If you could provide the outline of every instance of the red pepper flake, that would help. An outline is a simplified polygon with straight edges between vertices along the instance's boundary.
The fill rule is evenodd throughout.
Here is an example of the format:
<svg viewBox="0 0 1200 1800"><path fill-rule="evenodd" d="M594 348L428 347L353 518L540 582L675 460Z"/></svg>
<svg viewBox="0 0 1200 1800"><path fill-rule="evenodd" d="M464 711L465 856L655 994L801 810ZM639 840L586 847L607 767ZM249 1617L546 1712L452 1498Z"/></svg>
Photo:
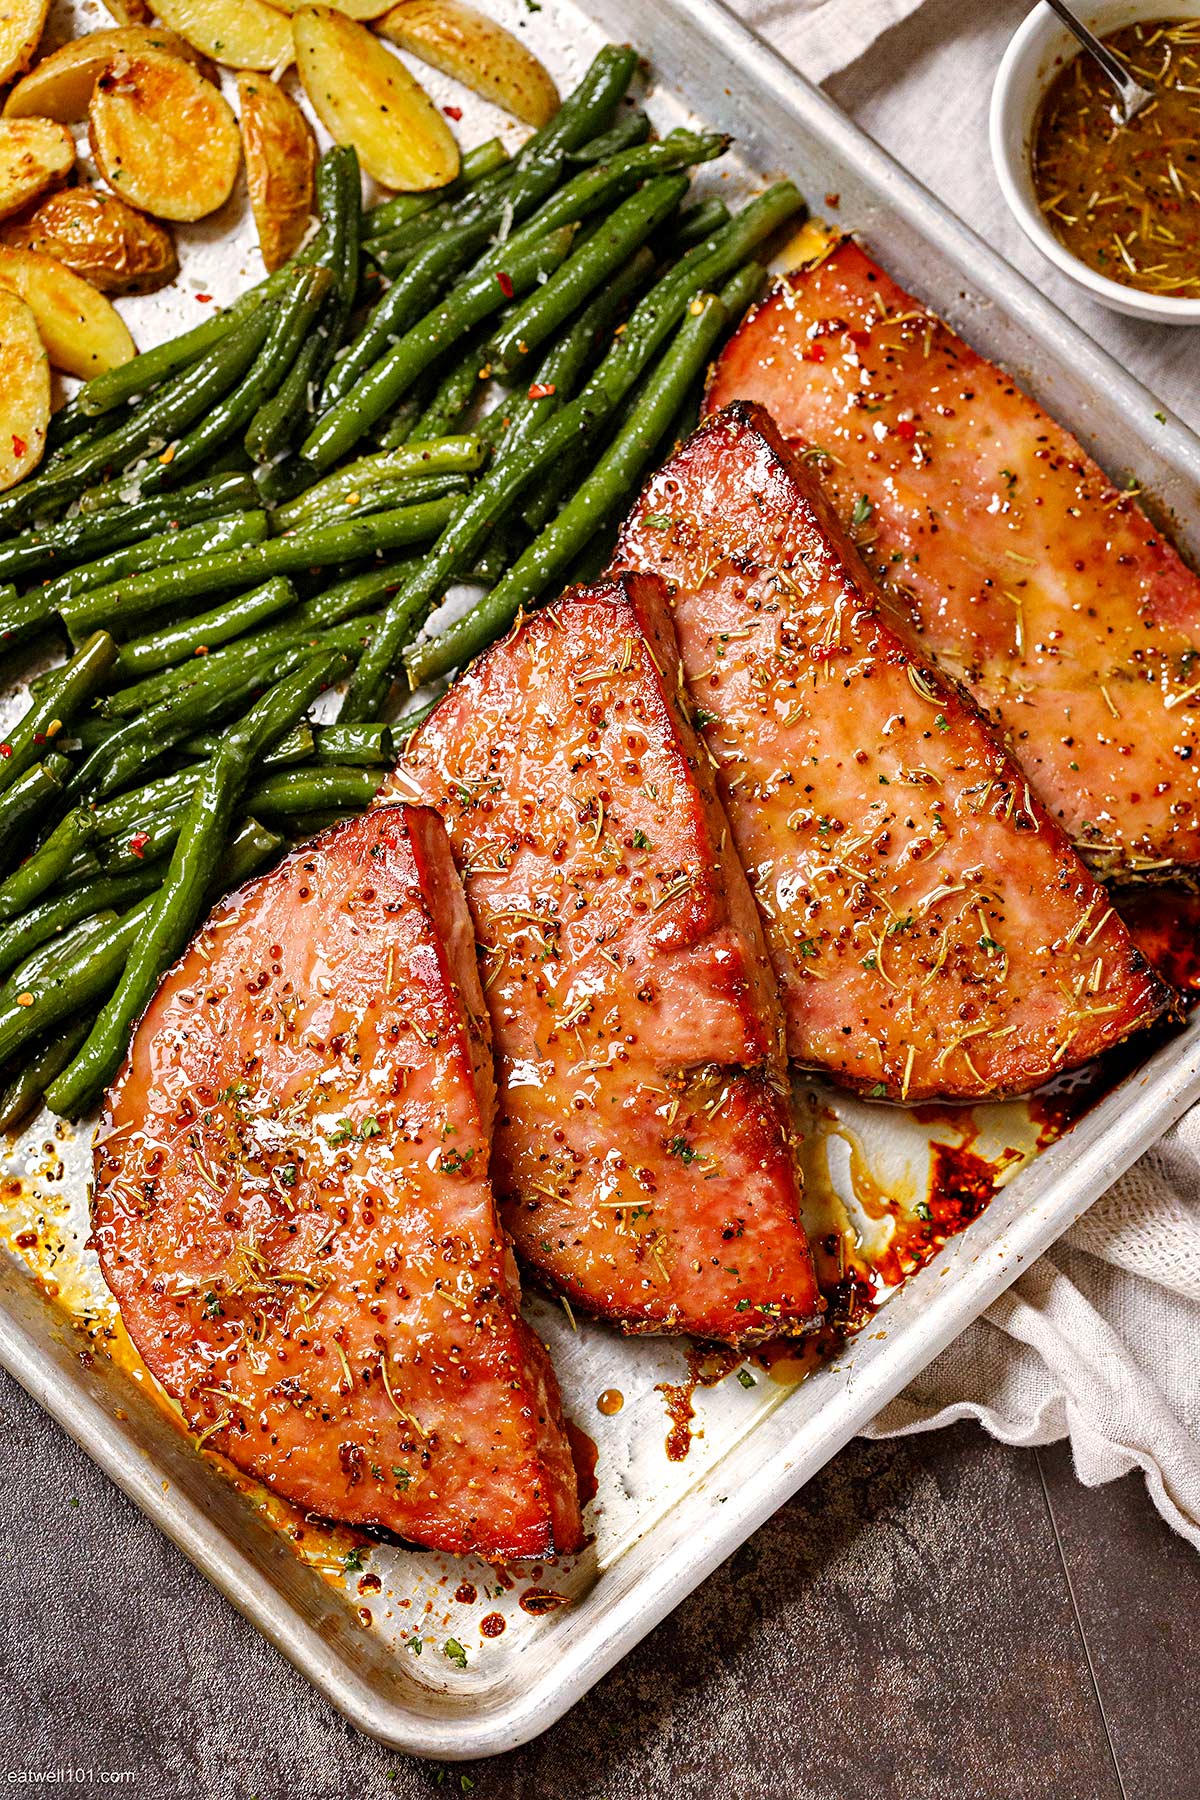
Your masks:
<svg viewBox="0 0 1200 1800"><path fill-rule="evenodd" d="M514 285L511 277L506 271L497 271L496 278L502 292L506 298L512 298L514 293Z"/></svg>
<svg viewBox="0 0 1200 1800"><path fill-rule="evenodd" d="M556 391L556 384L535 382L529 387L528 396L531 400L539 400L554 395Z"/></svg>
<svg viewBox="0 0 1200 1800"><path fill-rule="evenodd" d="M826 358L826 353L825 346L818 342L813 342L810 346L806 354L806 359L819 363L823 362Z"/></svg>
<svg viewBox="0 0 1200 1800"><path fill-rule="evenodd" d="M213 296L208 293L199 293L195 296L198 303L211 303Z"/></svg>
<svg viewBox="0 0 1200 1800"><path fill-rule="evenodd" d="M46 733L38 731L33 734L33 740L36 745L40 745L46 742Z"/></svg>
<svg viewBox="0 0 1200 1800"><path fill-rule="evenodd" d="M832 209L836 209L840 203L840 193L836 192L827 192L824 197L824 202L826 206Z"/></svg>
<svg viewBox="0 0 1200 1800"><path fill-rule="evenodd" d="M150 833L142 831L134 834L129 841L128 847L131 853L140 859L144 857L145 849L150 840Z"/></svg>
<svg viewBox="0 0 1200 1800"><path fill-rule="evenodd" d="M911 442L916 439L918 428L915 421L903 419L898 421L894 427L897 437L906 442Z"/></svg>
<svg viewBox="0 0 1200 1800"><path fill-rule="evenodd" d="M19 459L24 457L27 451L27 442L17 434L12 434L12 451L15 458Z"/></svg>
<svg viewBox="0 0 1200 1800"><path fill-rule="evenodd" d="M13 749L10 743L5 742L0 744L0 755L6 758L10 758L13 754Z"/></svg>
<svg viewBox="0 0 1200 1800"><path fill-rule="evenodd" d="M463 116L462 109L456 106L447 104L442 107L444 114L452 120L456 122L460 121Z"/></svg>

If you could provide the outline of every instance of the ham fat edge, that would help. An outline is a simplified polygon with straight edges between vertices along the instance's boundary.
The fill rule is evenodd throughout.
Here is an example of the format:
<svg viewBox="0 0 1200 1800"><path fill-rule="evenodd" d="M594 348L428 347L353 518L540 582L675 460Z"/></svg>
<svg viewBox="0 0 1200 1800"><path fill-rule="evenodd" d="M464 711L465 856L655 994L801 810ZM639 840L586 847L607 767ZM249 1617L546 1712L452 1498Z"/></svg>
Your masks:
<svg viewBox="0 0 1200 1800"><path fill-rule="evenodd" d="M868 563L903 607L927 655L967 686L1022 766L1035 792L1099 875L1128 880L1200 874L1200 582L1128 491L1118 490L1078 443L1003 371L982 358L847 239L818 265L786 276L734 335L716 365L706 404L713 413L738 398L763 404L788 442L804 449Z"/></svg>
<svg viewBox="0 0 1200 1800"><path fill-rule="evenodd" d="M515 1266L501 1229L487 1171L494 1098L490 1046L469 918L441 822L425 810L389 805L334 826L224 902L163 982L139 1026L97 1143L94 1239L103 1272L144 1361L206 1443L304 1509L347 1522L386 1528L417 1544L501 1561L576 1550L582 1542L578 1494L555 1381L544 1347L521 1319Z"/></svg>
<svg viewBox="0 0 1200 1800"><path fill-rule="evenodd" d="M800 1184L788 1111L783 1019L759 921L715 791L712 769L689 720L674 637L656 581L632 578L575 592L527 620L465 673L414 738L402 779L444 814L473 915L497 1053L498 1103L493 1172L505 1222L526 1265L557 1293L628 1331L685 1332L734 1344L815 1325L821 1310L799 1216Z"/></svg>
<svg viewBox="0 0 1200 1800"><path fill-rule="evenodd" d="M811 472L790 454L761 407L735 403L703 425L651 481L621 534L616 563L664 577L697 721L720 772L720 791L760 910L785 1005L789 1050L796 1061L877 1098L962 1100L1027 1091L1119 1041L1172 1003L1100 888L967 696L933 667L891 603L881 594L827 506Z"/></svg>

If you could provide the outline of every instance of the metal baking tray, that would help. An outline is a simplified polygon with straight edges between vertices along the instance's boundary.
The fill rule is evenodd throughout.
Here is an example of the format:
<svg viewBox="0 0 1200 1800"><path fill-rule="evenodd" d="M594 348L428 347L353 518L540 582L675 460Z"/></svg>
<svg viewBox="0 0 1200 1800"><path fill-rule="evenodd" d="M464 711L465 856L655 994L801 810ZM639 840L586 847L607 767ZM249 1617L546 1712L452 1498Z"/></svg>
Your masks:
<svg viewBox="0 0 1200 1800"><path fill-rule="evenodd" d="M1175 1033L1041 1153L1037 1106L1018 1103L943 1114L867 1106L808 1081L797 1084L815 1223L848 1222L872 1262L923 1193L937 1143L968 1144L1004 1176L981 1216L883 1301L871 1324L814 1371L792 1359L704 1385L679 1342L622 1340L531 1295L527 1311L553 1351L568 1410L596 1441L598 1483L588 1552L566 1564L502 1572L392 1545L363 1548L361 1535L310 1522L193 1445L129 1347L86 1245L89 1129L69 1130L44 1115L12 1146L0 1188L0 1361L244 1614L355 1724L401 1750L447 1760L509 1750L549 1726L949 1343L1200 1095L1200 1020ZM546 0L533 40L565 84L604 39L636 41L649 58L650 109L664 126L690 115L735 134L745 176L793 175L814 205L860 235L893 272L1032 388L1118 478L1133 472L1193 555L1200 551L1200 442L764 44L713 0L594 0L582 7ZM249 277L245 246L220 264L218 235L201 233L191 287L159 329L174 328L201 285L225 299ZM694 1411L687 1457L667 1455L668 1405ZM527 17L516 0L493 0L493 10L516 26ZM605 1415L596 1402L607 1389L626 1397L621 1411Z"/></svg>

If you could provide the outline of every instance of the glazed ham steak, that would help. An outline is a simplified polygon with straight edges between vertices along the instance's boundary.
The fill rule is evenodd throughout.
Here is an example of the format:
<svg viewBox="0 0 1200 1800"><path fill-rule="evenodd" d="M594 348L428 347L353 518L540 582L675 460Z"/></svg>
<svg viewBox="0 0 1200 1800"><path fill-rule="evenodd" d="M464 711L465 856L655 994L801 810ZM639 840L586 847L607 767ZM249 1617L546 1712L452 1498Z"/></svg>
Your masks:
<svg viewBox="0 0 1200 1800"><path fill-rule="evenodd" d="M811 474L788 451L761 408L736 404L707 422L652 479L619 540L617 564L660 573L668 581L678 638L696 713L721 772L722 794L762 915L786 1007L790 1053L797 1061L878 1098L963 1098L1024 1091L1093 1056L1158 1014L1169 1001L1104 895L965 695L922 660L827 507Z"/></svg>
<svg viewBox="0 0 1200 1800"><path fill-rule="evenodd" d="M340 1520L385 1527L418 1544L495 1559L541 1557L582 1543L576 1480L546 1351L519 1316L516 1274L486 1174L494 1099L488 1033L468 915L442 825L431 811L389 805L335 826L224 902L163 983L138 1028L97 1147L94 1231L102 1268L144 1361L207 1443L305 1509Z"/></svg>
<svg viewBox="0 0 1200 1800"><path fill-rule="evenodd" d="M656 581L631 579L573 593L530 619L471 666L417 734L402 776L444 813L474 918L497 1052L499 1095L493 1173L508 1228L524 1261L568 1300L631 1331L682 1331L733 1343L809 1327L820 1310L798 1208L800 1193L787 1112L782 1018L758 919L714 789L712 773L687 717L675 643Z"/></svg>
<svg viewBox="0 0 1200 1800"><path fill-rule="evenodd" d="M720 358L707 398L710 411L742 398L763 404L789 442L803 444L870 563L914 614L927 653L964 682L1002 732L1037 793L1100 874L1133 877L1200 864L1200 582L1129 494L1120 493L1077 443L1001 370L985 361L847 240L821 264L787 276L740 328Z"/></svg>

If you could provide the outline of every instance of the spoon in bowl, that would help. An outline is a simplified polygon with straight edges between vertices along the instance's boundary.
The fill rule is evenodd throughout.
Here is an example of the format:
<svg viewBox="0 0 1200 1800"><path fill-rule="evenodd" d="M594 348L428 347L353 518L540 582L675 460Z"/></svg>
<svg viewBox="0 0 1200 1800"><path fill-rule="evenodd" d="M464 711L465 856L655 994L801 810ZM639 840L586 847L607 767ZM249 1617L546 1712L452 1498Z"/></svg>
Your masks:
<svg viewBox="0 0 1200 1800"><path fill-rule="evenodd" d="M1047 0L1051 7L1100 67L1116 88L1117 98L1110 111L1116 125L1127 125L1148 104L1155 98L1154 92L1138 83L1118 57L1086 26L1063 0Z"/></svg>

